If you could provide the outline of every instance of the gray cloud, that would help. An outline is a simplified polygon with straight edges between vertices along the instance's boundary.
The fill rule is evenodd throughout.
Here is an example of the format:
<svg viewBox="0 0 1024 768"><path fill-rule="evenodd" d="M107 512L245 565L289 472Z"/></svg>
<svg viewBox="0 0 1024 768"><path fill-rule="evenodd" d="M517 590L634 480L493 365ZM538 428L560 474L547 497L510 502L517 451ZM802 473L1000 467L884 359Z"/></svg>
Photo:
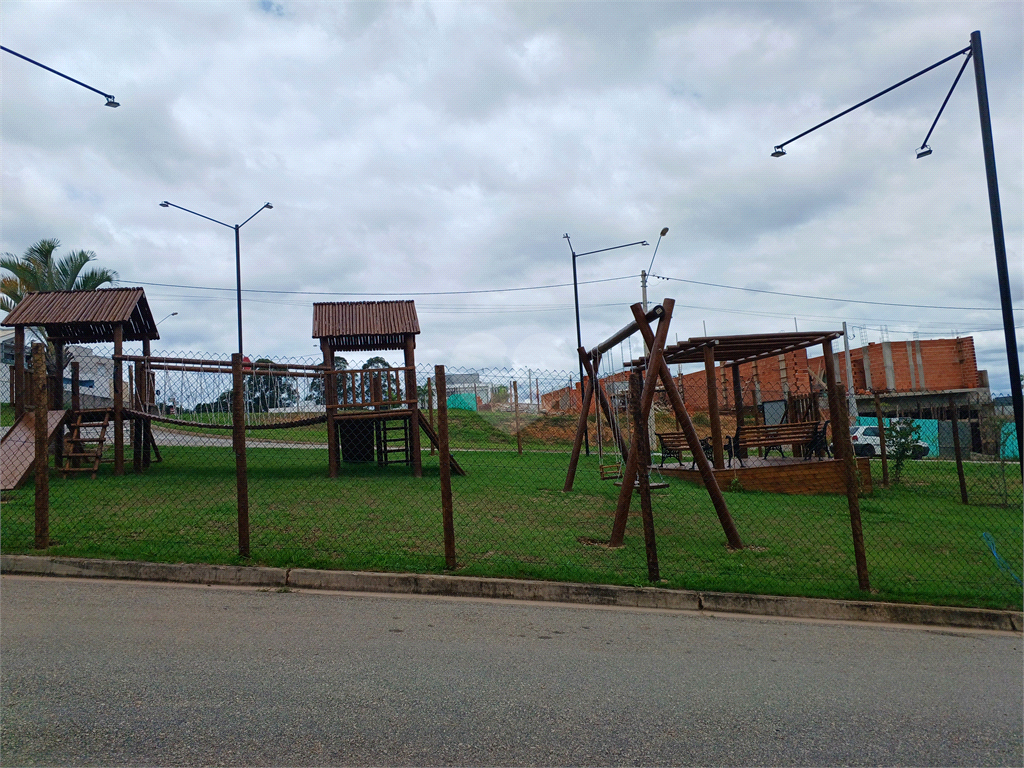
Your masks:
<svg viewBox="0 0 1024 768"><path fill-rule="evenodd" d="M768 157L773 145L964 46L974 28L984 32L1004 218L1017 306L1022 292L1022 12L1018 3L292 3L3 3L4 44L116 95L123 107L104 110L101 97L4 54L2 251L20 252L40 237L58 237L70 248L94 249L128 283L145 283L155 314L180 313L160 327L167 347L225 353L235 345L233 294L152 284L234 288L233 233L157 203L165 199L234 225L270 199L274 204L242 229L243 281L247 289L393 295L571 283L567 231L578 253L645 238L653 244L579 259L581 281L629 278L580 286L585 341L592 343L625 323L661 226L670 226L653 269L659 275L791 293L929 305L996 306L998 302L972 70L968 68L931 141L936 154L918 162L913 156L956 73L954 61L793 145L786 159ZM774 330L851 323L867 327L859 335L971 332L996 388L1006 384L999 313L884 307L789 298L655 279L651 299L672 295L680 304L673 330L683 335ZM572 287L512 293L417 297L421 316L420 359L455 364L575 368ZM255 354L312 354L311 303L323 296L246 293L246 336Z"/></svg>

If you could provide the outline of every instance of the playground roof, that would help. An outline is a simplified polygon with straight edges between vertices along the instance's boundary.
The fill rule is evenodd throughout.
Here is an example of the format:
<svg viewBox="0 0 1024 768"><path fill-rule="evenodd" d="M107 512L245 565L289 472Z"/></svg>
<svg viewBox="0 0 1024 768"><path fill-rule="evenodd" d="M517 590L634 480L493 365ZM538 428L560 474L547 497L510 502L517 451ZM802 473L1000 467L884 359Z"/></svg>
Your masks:
<svg viewBox="0 0 1024 768"><path fill-rule="evenodd" d="M9 327L42 326L51 340L67 343L97 343L114 341L114 326L122 325L123 341L132 341L160 339L143 288L99 288L92 291L60 291L31 293L25 296L0 324Z"/></svg>
<svg viewBox="0 0 1024 768"><path fill-rule="evenodd" d="M333 351L368 351L401 349L405 348L406 338L421 333L414 300L397 301L313 303L313 338L327 340Z"/></svg>
<svg viewBox="0 0 1024 768"><path fill-rule="evenodd" d="M826 343L843 336L843 331L824 331L701 337L666 345L664 355L665 362L670 364L693 363L704 363L704 349L711 347L715 361L731 364L747 363ZM641 357L629 362L626 367L638 367L645 365L645 358Z"/></svg>

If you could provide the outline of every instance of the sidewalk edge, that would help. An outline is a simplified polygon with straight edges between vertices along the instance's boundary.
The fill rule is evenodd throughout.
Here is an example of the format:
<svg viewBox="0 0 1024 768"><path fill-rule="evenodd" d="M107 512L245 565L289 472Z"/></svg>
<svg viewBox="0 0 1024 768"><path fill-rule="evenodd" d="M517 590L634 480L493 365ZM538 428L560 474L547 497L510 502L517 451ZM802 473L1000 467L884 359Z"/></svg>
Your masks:
<svg viewBox="0 0 1024 768"><path fill-rule="evenodd" d="M155 581L216 585L267 587L522 600L576 604L723 613L773 617L886 623L1023 632L1024 620L1023 612L959 607L678 590L649 587L633 587L439 575L316 570L180 563L176 564L20 555L0 555L0 574Z"/></svg>

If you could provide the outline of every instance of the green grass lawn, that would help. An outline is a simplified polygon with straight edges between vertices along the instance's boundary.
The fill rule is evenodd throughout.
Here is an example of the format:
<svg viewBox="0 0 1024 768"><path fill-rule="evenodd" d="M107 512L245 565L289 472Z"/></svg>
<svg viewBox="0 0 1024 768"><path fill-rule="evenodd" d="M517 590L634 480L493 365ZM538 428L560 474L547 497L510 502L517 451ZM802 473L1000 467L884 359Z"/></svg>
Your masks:
<svg viewBox="0 0 1024 768"><path fill-rule="evenodd" d="M477 447L456 453L468 476L453 478L458 574L619 584L648 584L643 536L638 512L631 514L624 548L607 549L618 488L598 478L598 456L582 457L574 491L562 494L568 455L546 444L519 457L498 426L476 417L454 442ZM326 449L248 448L252 564L394 571L440 572L444 569L437 456L424 455L424 477L416 480L405 466L344 465L341 478L328 479ZM846 496L797 496L727 491L726 499L747 549L731 553L704 489L673 479L668 489L654 492L653 502L663 587L844 598L865 598L856 588ZM51 555L179 562L238 563L234 456L229 449L163 446L163 460L140 475L115 476L105 464L98 479L51 477ZM1019 478L1009 491L1010 504L960 504L954 464L947 462L916 462L906 472L903 486L878 490L861 502L873 599L1021 609L1021 589L999 569L980 536L987 531L1019 574L1022 532ZM31 484L4 497L1 522L3 553L33 553L33 489ZM993 467L981 465L971 468L970 487L983 487Z"/></svg>
<svg viewBox="0 0 1024 768"><path fill-rule="evenodd" d="M6 427L11 426L15 423L14 409L13 405L6 403L0 403L0 426Z"/></svg>

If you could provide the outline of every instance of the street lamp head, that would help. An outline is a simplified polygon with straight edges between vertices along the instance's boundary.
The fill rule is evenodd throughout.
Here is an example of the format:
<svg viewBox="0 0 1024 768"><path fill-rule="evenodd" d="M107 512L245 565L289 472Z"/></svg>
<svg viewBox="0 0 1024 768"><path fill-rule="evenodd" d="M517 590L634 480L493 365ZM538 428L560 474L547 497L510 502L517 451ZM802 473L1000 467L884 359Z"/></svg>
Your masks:
<svg viewBox="0 0 1024 768"><path fill-rule="evenodd" d="M660 232L660 236L663 237L668 233L669 229L668 227L664 227Z"/></svg>
<svg viewBox="0 0 1024 768"><path fill-rule="evenodd" d="M273 205L269 202L267 202L263 207L263 208L268 209L273 209Z"/></svg>
<svg viewBox="0 0 1024 768"><path fill-rule="evenodd" d="M161 207L166 207L164 208L170 207L170 203L167 201L163 201L158 205Z"/></svg>
<svg viewBox="0 0 1024 768"><path fill-rule="evenodd" d="M105 106L109 107L116 108L120 106L119 102L117 102L113 96L106 96L107 100Z"/></svg>
<svg viewBox="0 0 1024 768"><path fill-rule="evenodd" d="M644 246L648 246L650 244L645 240L640 242L640 245Z"/></svg>
<svg viewBox="0 0 1024 768"><path fill-rule="evenodd" d="M926 145L922 145L917 151L916 158L920 159L927 156L932 154L932 149Z"/></svg>
<svg viewBox="0 0 1024 768"><path fill-rule="evenodd" d="M771 155L774 159L785 155L786 153L784 149L780 146L776 146L773 151Z"/></svg>

